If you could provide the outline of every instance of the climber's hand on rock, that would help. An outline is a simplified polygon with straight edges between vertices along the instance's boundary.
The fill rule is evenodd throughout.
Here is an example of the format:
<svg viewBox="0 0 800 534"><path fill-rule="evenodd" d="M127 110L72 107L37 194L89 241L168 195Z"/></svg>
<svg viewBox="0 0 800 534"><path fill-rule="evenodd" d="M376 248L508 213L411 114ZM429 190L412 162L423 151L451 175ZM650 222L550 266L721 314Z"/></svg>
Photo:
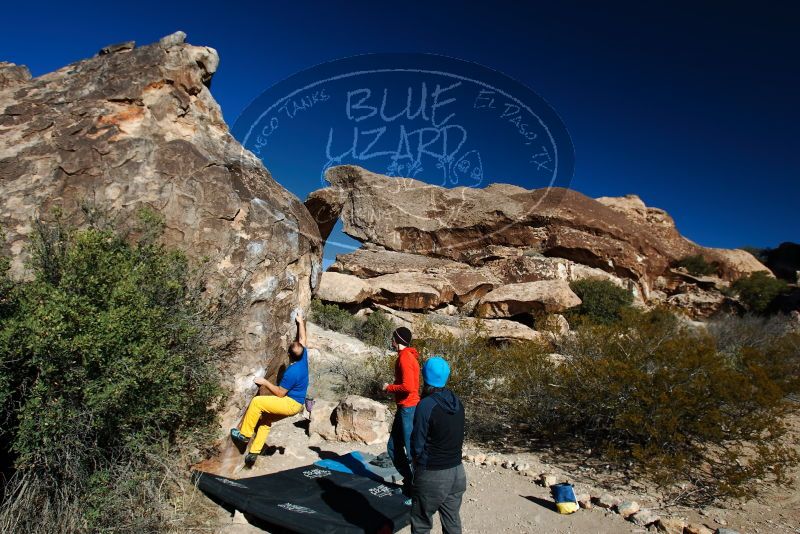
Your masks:
<svg viewBox="0 0 800 534"><path fill-rule="evenodd" d="M254 383L260 386L265 386L268 384L268 380L267 380L264 378L260 377L256 377L254 380Z"/></svg>

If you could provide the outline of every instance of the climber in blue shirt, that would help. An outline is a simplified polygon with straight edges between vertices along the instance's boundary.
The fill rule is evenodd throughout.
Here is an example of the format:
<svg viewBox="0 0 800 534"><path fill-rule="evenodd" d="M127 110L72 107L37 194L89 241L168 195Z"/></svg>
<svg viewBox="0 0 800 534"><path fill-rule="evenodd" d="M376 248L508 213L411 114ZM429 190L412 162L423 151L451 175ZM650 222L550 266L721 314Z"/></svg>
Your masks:
<svg viewBox="0 0 800 534"><path fill-rule="evenodd" d="M309 380L306 326L302 316L298 311L296 321L298 330L296 339L288 349L290 363L278 385L273 384L265 378L256 377L253 382L269 391L272 395L259 395L252 399L245 414L240 428L231 429L231 436L234 441L246 445L250 442L250 448L244 462L251 467L261 452L269 434L272 423L300 412L304 407Z"/></svg>

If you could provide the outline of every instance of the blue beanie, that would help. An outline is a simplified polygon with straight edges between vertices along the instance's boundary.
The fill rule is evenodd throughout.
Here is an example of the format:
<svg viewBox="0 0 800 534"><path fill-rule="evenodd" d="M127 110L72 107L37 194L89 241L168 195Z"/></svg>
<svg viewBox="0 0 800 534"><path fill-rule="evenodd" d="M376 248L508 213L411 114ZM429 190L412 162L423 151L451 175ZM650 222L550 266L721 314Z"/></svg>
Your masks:
<svg viewBox="0 0 800 534"><path fill-rule="evenodd" d="M425 383L432 387L444 387L449 377L450 372L450 368L447 362L440 356L434 356L426 361L423 367L422 372L423 378Z"/></svg>

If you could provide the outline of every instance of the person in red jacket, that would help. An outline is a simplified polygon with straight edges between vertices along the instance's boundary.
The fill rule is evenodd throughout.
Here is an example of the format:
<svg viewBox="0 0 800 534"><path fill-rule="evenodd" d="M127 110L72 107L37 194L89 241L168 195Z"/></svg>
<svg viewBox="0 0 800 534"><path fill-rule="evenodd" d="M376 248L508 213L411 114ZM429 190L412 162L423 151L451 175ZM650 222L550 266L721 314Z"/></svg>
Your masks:
<svg viewBox="0 0 800 534"><path fill-rule="evenodd" d="M412 333L408 328L400 327L392 333L392 347L399 352L395 367L395 380L393 384L384 384L384 391L394 394L397 408L387 446L387 451L395 467L403 478L404 493L408 496L410 492L412 479L411 446L411 436L416 406L420 402L419 387L419 377L420 369L418 351L410 346L412 341Z"/></svg>

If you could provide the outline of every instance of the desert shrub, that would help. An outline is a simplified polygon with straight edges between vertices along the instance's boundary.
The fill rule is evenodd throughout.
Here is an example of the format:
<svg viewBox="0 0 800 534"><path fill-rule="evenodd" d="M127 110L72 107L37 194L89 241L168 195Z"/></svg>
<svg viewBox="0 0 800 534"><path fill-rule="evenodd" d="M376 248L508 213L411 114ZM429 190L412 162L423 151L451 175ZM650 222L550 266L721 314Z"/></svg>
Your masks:
<svg viewBox="0 0 800 534"><path fill-rule="evenodd" d="M25 515L30 522L40 509L53 511L52 520L65 527L43 526L44 531L101 531L121 528L123 515L154 519L152 523L132 523L130 531L156 531L168 502L148 490L164 479L167 452L207 441L216 419L214 408L222 397L216 361L230 348L216 342L224 329L224 305L209 302L184 254L167 249L156 241L161 223L154 214L143 212L137 240L131 241L109 229L93 226L80 230L65 226L57 217L53 224L37 223L29 261L32 280L13 284L10 299L6 297L0 331L0 440L16 471L7 487L0 514L5 522Z"/></svg>
<svg viewBox="0 0 800 534"><path fill-rule="evenodd" d="M529 437L516 433L517 445L556 445L562 450L591 448L599 462L614 464L621 471L645 476L667 487L676 480L692 482L691 491L682 495L684 501L707 502L721 496L747 494L754 479L770 478L780 483L786 482L786 470L799 459L785 440L784 418L792 407L786 397L800 390L800 337L766 323L753 324L752 330L766 329L765 335L754 333L732 342L684 324L665 308L644 312L629 308L620 311L619 319L609 324L586 322L558 344L565 363L552 359L548 345L533 343L494 344L485 338L479 328L458 337L434 330L430 323L415 325L416 344L424 359L439 353L451 363L452 373L449 385L467 405L468 434L485 442L500 434L499 443L508 439L508 428L524 422L532 431Z"/></svg>
<svg viewBox="0 0 800 534"><path fill-rule="evenodd" d="M785 281L771 277L766 271L756 271L733 282L731 286L732 290L736 293L743 304L751 312L759 314L764 313L775 298L788 290L788 286Z"/></svg>
<svg viewBox="0 0 800 534"><path fill-rule="evenodd" d="M422 359L421 364L430 357L440 355L446 358L451 368L451 374L447 385L458 394L473 398L482 397L486 398L494 396L494 392L504 383L505 377L501 369L502 363L492 356L492 348L480 326L466 332L465 336L457 336L443 330L437 329L435 325L427 321L419 321L413 328L415 340L414 345L420 353Z"/></svg>
<svg viewBox="0 0 800 534"><path fill-rule="evenodd" d="M633 296L631 292L616 285L612 281L593 279L584 279L569 283L570 287L582 301L580 305L570 310L568 314L573 319L588 319L589 321L606 324L619 320L621 313L633 303Z"/></svg>
<svg viewBox="0 0 800 534"><path fill-rule="evenodd" d="M467 432L468 436L485 441L492 440L492 436L505 433L502 425L520 422L536 425L544 423L543 417L549 418L551 403L549 379L556 367L548 357L549 348L546 344L533 342L521 342L497 344L486 337L483 325L479 321L471 326L462 323L463 335L458 336L437 328L430 321L421 321L414 325L415 346L421 354L422 362L435 355L442 355L450 365L452 371L447 385L462 399L468 411Z"/></svg>
<svg viewBox="0 0 800 534"><path fill-rule="evenodd" d="M782 485L788 482L787 472L800 459L787 440L785 418L796 407L789 399L800 391L800 335L788 328L784 320L752 316L719 318L705 329L689 326L663 307L644 312L632 307L616 286L592 282L582 294L591 311L573 332L556 343L561 359L552 357L550 344L533 342L500 344L488 340L480 322L462 326L463 334L455 335L424 319L414 325L415 347L420 351L422 362L434 355L443 355L451 365L450 387L463 399L467 409L467 435L493 447L524 446L580 453L591 448L594 459L630 476L643 476L659 484L683 504L707 503L719 497L753 495L753 480L770 480ZM395 355L389 352L351 370L356 394L378 395L379 384L391 380ZM689 484L676 491L675 481ZM595 292L605 297L594 301Z"/></svg>
<svg viewBox="0 0 800 534"><path fill-rule="evenodd" d="M14 307L14 298L13 293L14 287L14 283L9 275L10 266L10 262L7 257L0 255L0 321L6 318L12 311ZM0 243L5 242L5 236L0 228Z"/></svg>
<svg viewBox="0 0 800 534"><path fill-rule="evenodd" d="M396 352L384 351L378 354L372 355L363 360L356 362L344 358L336 360L325 372L338 378L332 390L341 397L349 395L357 395L377 399L389 399L382 388L383 384L392 382L394 378L394 369L396 357Z"/></svg>
<svg viewBox="0 0 800 534"><path fill-rule="evenodd" d="M396 326L385 312L378 310L368 315L365 321L359 325L356 335L359 339L368 344L382 348L390 346L391 336Z"/></svg>
<svg viewBox="0 0 800 534"><path fill-rule="evenodd" d="M737 354L746 347L761 349L765 349L773 345L775 340L783 337L791 333L792 326L787 316L779 315L766 317L752 314L737 315L731 314L723 314L708 322L707 327L710 334L714 337L718 350L723 353L731 355Z"/></svg>
<svg viewBox="0 0 800 534"><path fill-rule="evenodd" d="M675 266L684 268L689 273L696 276L703 276L712 275L716 273L718 269L718 265L716 263L707 261L704 256L699 254L685 257L675 262Z"/></svg>
<svg viewBox="0 0 800 534"><path fill-rule="evenodd" d="M584 325L564 348L571 365L559 367L557 395L559 399L556 433L580 436L613 460L634 461L635 468L651 475L658 481L670 482L679 474L695 484L694 497L711 499L721 495L743 495L748 491L747 481L772 475L779 484L785 482L786 467L797 462L797 455L782 439L785 432L783 419L791 407L785 398L799 387L796 379L786 379L785 372L798 367L798 355L784 339L765 346L744 344L733 357L720 351L713 336L687 327L663 314L625 313L622 321L609 325Z"/></svg>
<svg viewBox="0 0 800 534"><path fill-rule="evenodd" d="M333 303L327 304L322 302L318 299L313 299L311 305L310 319L316 324L324 328L355 337L366 343L383 349L389 345L391 334L396 327L387 314L379 310L368 315L366 319L357 318L348 311Z"/></svg>
<svg viewBox="0 0 800 534"><path fill-rule="evenodd" d="M326 304L317 299L313 299L311 305L311 309L310 320L323 328L335 331L349 335L355 335L358 325L358 320L351 313L335 304Z"/></svg>

